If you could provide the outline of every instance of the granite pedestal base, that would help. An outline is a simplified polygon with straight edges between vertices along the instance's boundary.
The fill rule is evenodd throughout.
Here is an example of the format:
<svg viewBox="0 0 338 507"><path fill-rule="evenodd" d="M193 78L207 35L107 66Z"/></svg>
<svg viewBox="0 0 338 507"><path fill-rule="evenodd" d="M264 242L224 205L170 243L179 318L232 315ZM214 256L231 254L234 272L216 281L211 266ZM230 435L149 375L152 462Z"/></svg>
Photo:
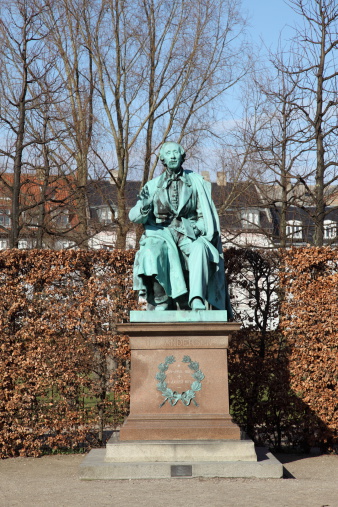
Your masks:
<svg viewBox="0 0 338 507"><path fill-rule="evenodd" d="M273 455L262 448L254 449L252 441L240 440L229 440L225 441L198 441L174 442L170 441L150 442L117 442L110 441L107 445L107 449L93 449L86 457L80 466L80 478L84 480L154 479L187 478L197 477L260 478L281 478L283 474L283 466Z"/></svg>
<svg viewBox="0 0 338 507"><path fill-rule="evenodd" d="M130 336L131 356L130 414L121 428L118 436L109 441L106 448L91 451L82 464L80 472L81 479L131 479L189 477L268 477L277 478L282 476L282 465L269 453L262 451L258 460L252 441L241 439L240 429L231 419L229 412L227 352L231 333L239 329L240 325L226 322L226 312L220 311L182 312L132 312L131 323L118 325L118 330ZM184 395L188 392L194 396L188 399Z"/></svg>

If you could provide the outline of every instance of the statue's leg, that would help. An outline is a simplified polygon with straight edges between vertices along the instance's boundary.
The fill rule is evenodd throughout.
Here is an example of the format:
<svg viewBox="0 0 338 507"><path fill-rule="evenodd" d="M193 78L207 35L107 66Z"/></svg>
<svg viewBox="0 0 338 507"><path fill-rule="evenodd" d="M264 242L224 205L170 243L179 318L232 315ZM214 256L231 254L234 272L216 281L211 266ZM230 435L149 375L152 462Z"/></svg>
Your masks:
<svg viewBox="0 0 338 507"><path fill-rule="evenodd" d="M169 310L172 303L172 299L167 296L163 287L159 283L156 279L155 275L149 277L143 277L144 284L147 288L146 292L147 306L147 311L158 310ZM144 298L146 296L141 294Z"/></svg>
<svg viewBox="0 0 338 507"><path fill-rule="evenodd" d="M168 310L171 303L171 299L166 293L165 287L169 279L168 249L165 239L158 237L148 237L144 239L141 249L138 254L137 278L142 280L141 287L148 303L148 309L161 310Z"/></svg>
<svg viewBox="0 0 338 507"><path fill-rule="evenodd" d="M190 305L189 307L188 300L189 294L187 293L183 295L178 297L175 301L177 311L178 310L190 310ZM186 283L186 284L188 288L188 280Z"/></svg>
<svg viewBox="0 0 338 507"><path fill-rule="evenodd" d="M205 243L197 239L197 240L191 243L189 247L188 265L189 269L189 304L192 309L201 310L205 310L205 305L207 293L209 276L209 256L208 249Z"/></svg>
<svg viewBox="0 0 338 507"><path fill-rule="evenodd" d="M168 297L164 289L158 282L154 277L153 284L153 290L155 306L155 310L159 311L164 310L168 310L170 302Z"/></svg>

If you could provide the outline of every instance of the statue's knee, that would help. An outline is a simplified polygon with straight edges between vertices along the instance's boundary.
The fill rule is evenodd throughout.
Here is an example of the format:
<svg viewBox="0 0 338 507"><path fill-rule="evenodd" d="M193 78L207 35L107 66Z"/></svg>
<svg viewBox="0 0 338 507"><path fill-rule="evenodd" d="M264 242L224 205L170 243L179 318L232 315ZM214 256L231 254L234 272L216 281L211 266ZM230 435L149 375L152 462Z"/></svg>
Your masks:
<svg viewBox="0 0 338 507"><path fill-rule="evenodd" d="M160 239L148 238L148 239L145 243L143 248L144 252L144 254L152 257L162 255L167 253L167 246L165 241Z"/></svg>
<svg viewBox="0 0 338 507"><path fill-rule="evenodd" d="M193 257L197 255L202 255L206 253L207 253L207 248L204 242L199 239L196 239L190 246L190 256L192 261L193 261Z"/></svg>
<svg viewBox="0 0 338 507"><path fill-rule="evenodd" d="M166 253L168 250L166 242L163 240L158 239L152 246L155 252L159 253Z"/></svg>

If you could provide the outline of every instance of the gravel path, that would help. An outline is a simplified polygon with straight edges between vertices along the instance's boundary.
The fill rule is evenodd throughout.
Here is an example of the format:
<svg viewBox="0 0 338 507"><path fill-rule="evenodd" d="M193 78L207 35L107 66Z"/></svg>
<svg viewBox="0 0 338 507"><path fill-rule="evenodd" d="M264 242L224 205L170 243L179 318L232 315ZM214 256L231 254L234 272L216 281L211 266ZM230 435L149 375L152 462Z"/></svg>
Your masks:
<svg viewBox="0 0 338 507"><path fill-rule="evenodd" d="M58 455L39 458L14 458L0 461L0 507L7 507L97 507L105 506L122 507L248 507L338 507L338 455L311 456L277 455L278 459L285 464L285 479L195 479L147 480L119 481L80 481L78 477L78 467L84 457L77 455Z"/></svg>

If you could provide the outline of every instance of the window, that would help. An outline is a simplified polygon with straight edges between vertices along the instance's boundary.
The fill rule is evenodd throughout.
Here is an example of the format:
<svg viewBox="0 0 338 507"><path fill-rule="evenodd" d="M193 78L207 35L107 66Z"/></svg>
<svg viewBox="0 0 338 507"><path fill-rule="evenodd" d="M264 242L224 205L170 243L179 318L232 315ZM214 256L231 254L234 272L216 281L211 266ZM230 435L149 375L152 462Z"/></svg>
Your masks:
<svg viewBox="0 0 338 507"><path fill-rule="evenodd" d="M303 239L302 228L302 222L297 220L291 220L287 222L286 229L286 235L288 239L294 239L301 240Z"/></svg>
<svg viewBox="0 0 338 507"><path fill-rule="evenodd" d="M25 223L23 224L28 226L37 225L39 224L39 216L36 214L33 215L31 211L25 211L21 213L22 222Z"/></svg>
<svg viewBox="0 0 338 507"><path fill-rule="evenodd" d="M97 212L98 218L100 222L104 224L108 224L112 223L113 217L113 215L112 208L111 208L107 206L103 206L99 208L98 207ZM116 216L116 213L114 209L114 216Z"/></svg>
<svg viewBox="0 0 338 507"><path fill-rule="evenodd" d="M126 244L128 249L131 248L136 248L136 233L134 232L128 232L126 236Z"/></svg>
<svg viewBox="0 0 338 507"><path fill-rule="evenodd" d="M27 249L28 247L28 242L25 240L19 240L18 244L18 248L21 249Z"/></svg>
<svg viewBox="0 0 338 507"><path fill-rule="evenodd" d="M55 210L53 213L53 220L56 225L61 228L66 228L69 224L69 211L67 210Z"/></svg>
<svg viewBox="0 0 338 507"><path fill-rule="evenodd" d="M71 248L75 246L75 243L72 241L65 240L61 240L57 242L57 247L60 249L67 249Z"/></svg>
<svg viewBox="0 0 338 507"><path fill-rule="evenodd" d="M7 248L8 247L8 243L7 240L0 240L0 250L3 250Z"/></svg>
<svg viewBox="0 0 338 507"><path fill-rule="evenodd" d="M3 210L0 210L0 226L5 227L10 227L11 223L10 215L10 211L8 210Z"/></svg>
<svg viewBox="0 0 338 507"><path fill-rule="evenodd" d="M33 225L31 226L38 225L39 225L39 216L35 214L36 215L30 215L26 214L24 218L25 221L27 225Z"/></svg>
<svg viewBox="0 0 338 507"><path fill-rule="evenodd" d="M260 219L259 210L257 209L246 209L241 211L241 223L243 228L255 228L259 226L260 224Z"/></svg>
<svg viewBox="0 0 338 507"><path fill-rule="evenodd" d="M336 222L329 220L325 220L324 223L324 239L328 240L331 239L335 238L337 234L337 226Z"/></svg>

